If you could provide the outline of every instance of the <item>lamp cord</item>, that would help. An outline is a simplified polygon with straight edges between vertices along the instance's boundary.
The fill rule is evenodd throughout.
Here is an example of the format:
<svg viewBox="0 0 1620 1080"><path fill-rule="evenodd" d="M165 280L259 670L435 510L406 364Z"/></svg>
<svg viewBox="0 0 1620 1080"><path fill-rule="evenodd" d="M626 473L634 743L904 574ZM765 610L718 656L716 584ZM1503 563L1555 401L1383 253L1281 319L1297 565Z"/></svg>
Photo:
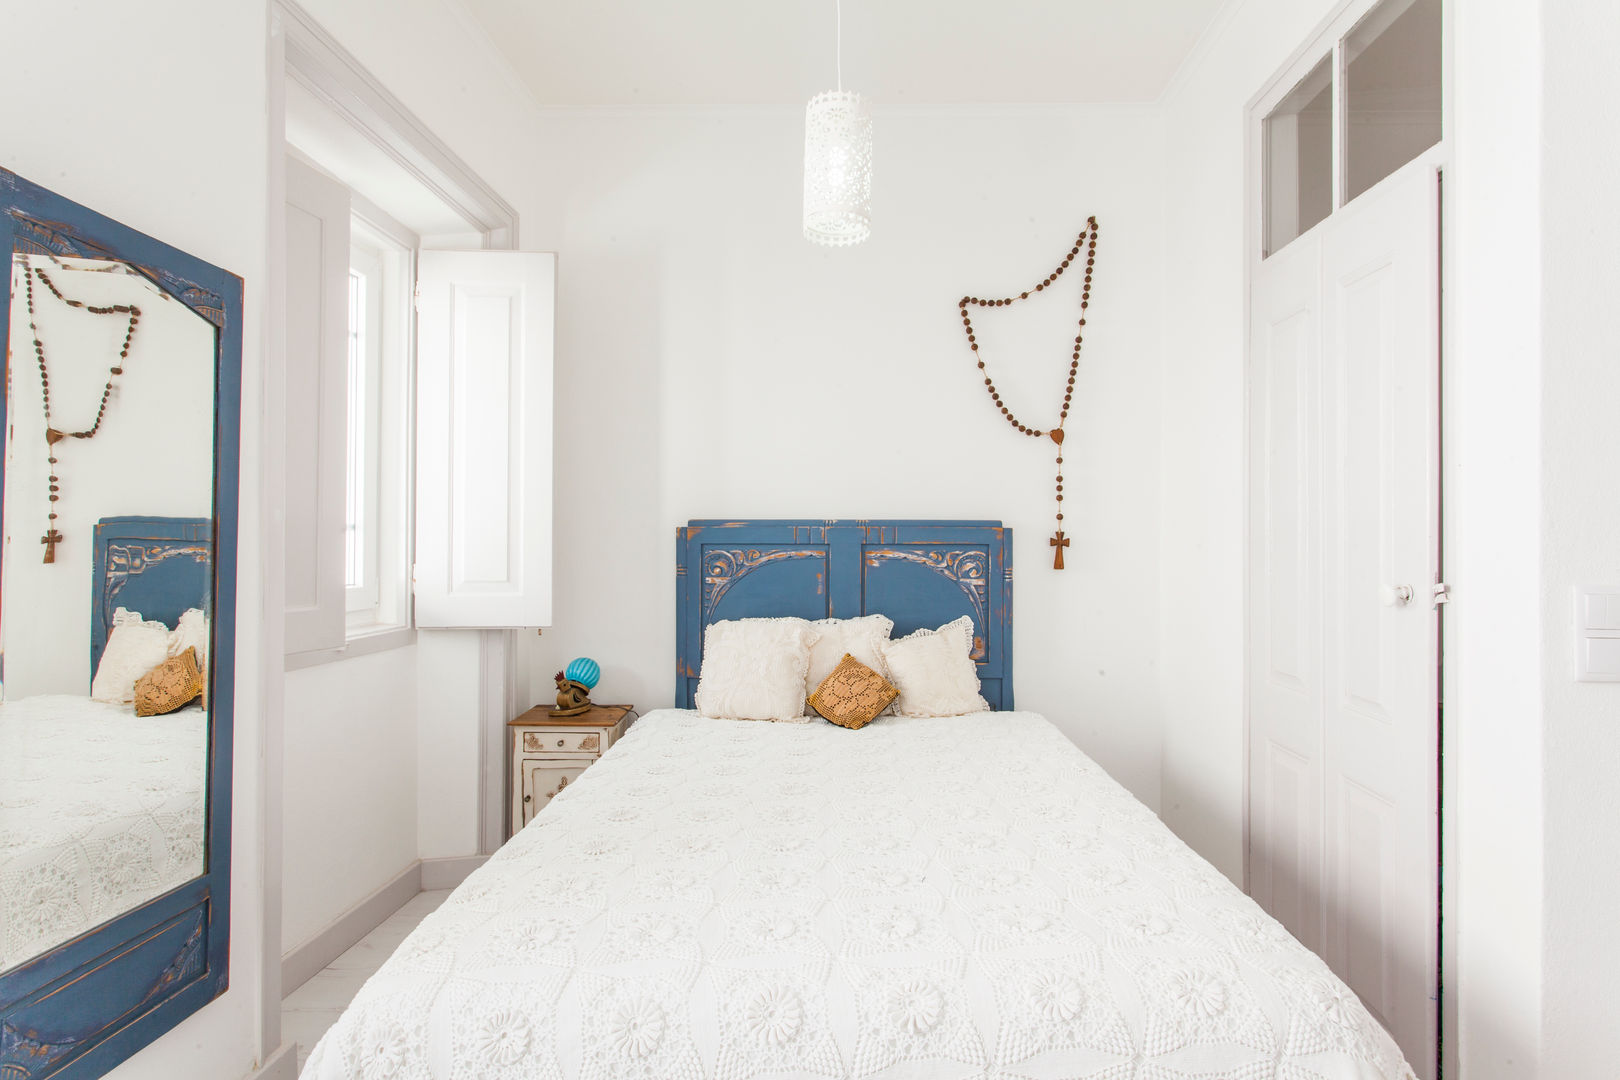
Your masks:
<svg viewBox="0 0 1620 1080"><path fill-rule="evenodd" d="M837 88L840 93L842 88L841 45L841 0L835 0L835 29L836 41L835 48L837 75Z"/></svg>

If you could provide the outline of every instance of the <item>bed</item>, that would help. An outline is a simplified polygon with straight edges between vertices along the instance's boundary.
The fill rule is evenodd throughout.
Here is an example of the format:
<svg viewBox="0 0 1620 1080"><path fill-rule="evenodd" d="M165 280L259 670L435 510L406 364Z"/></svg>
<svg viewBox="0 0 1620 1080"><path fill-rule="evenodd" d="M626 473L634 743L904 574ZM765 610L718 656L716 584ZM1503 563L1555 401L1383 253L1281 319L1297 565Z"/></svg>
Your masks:
<svg viewBox="0 0 1620 1080"><path fill-rule="evenodd" d="M42 694L0 703L0 971L55 947L198 876L203 870L208 714L198 705L168 715L136 718L132 706L106 704L82 695ZM92 591L90 672L96 670L118 607L127 607L173 626L187 608L206 608L211 578L211 524L207 520L117 516L97 523Z"/></svg>
<svg viewBox="0 0 1620 1080"><path fill-rule="evenodd" d="M688 704L701 660L702 627L719 618L770 614L851 615L883 610L901 627L975 616L974 652L998 711L957 717L883 717L862 729L710 719L683 708L652 711L429 916L368 983L308 1058L305 1080L394 1077L727 1080L756 1077L1016 1078L1259 1077L1402 1080L1411 1076L1392 1041L1339 980L1039 715L1011 711L1011 533L984 522L695 522L680 533L677 704Z"/></svg>

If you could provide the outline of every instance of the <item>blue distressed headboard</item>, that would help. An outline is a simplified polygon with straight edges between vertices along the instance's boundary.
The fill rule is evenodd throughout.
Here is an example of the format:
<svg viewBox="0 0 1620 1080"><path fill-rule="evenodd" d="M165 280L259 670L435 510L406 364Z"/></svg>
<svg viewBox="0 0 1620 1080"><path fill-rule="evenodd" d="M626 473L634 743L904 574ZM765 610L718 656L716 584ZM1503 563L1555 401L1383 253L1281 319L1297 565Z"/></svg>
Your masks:
<svg viewBox="0 0 1620 1080"><path fill-rule="evenodd" d="M677 530L677 707L691 708L701 669L703 632L708 623L725 619L796 616L812 620L882 614L893 620L895 637L938 626L965 615L973 616L975 652L983 695L993 709L1012 710L1012 531L993 521L874 520L782 520L742 521L696 520Z"/></svg>
<svg viewBox="0 0 1620 1080"><path fill-rule="evenodd" d="M162 621L172 629L186 610L201 607L208 615L212 626L213 526L211 519L123 516L100 519L95 528L91 631L91 674L97 670L118 607L140 612L144 619Z"/></svg>

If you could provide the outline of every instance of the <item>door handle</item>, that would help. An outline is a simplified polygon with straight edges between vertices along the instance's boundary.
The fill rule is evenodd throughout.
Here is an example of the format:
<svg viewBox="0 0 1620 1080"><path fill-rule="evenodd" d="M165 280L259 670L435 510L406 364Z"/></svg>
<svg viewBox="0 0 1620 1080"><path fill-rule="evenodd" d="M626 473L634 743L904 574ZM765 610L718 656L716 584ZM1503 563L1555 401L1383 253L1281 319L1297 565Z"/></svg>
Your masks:
<svg viewBox="0 0 1620 1080"><path fill-rule="evenodd" d="M1392 606L1396 607L1405 606L1411 602L1414 594L1413 588L1409 585L1391 586L1385 585L1380 589L1382 605L1387 606Z"/></svg>

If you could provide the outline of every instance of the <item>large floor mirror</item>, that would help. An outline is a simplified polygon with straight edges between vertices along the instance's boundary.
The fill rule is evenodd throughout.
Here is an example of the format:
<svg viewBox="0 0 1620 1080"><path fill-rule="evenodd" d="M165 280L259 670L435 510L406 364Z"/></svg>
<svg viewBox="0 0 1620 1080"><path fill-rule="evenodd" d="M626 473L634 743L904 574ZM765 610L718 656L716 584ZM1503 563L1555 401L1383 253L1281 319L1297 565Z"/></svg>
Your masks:
<svg viewBox="0 0 1620 1080"><path fill-rule="evenodd" d="M225 990L228 980L230 794L242 285L227 273L0 169L0 221L11 258L0 485L0 1076L13 1080L101 1075Z"/></svg>

